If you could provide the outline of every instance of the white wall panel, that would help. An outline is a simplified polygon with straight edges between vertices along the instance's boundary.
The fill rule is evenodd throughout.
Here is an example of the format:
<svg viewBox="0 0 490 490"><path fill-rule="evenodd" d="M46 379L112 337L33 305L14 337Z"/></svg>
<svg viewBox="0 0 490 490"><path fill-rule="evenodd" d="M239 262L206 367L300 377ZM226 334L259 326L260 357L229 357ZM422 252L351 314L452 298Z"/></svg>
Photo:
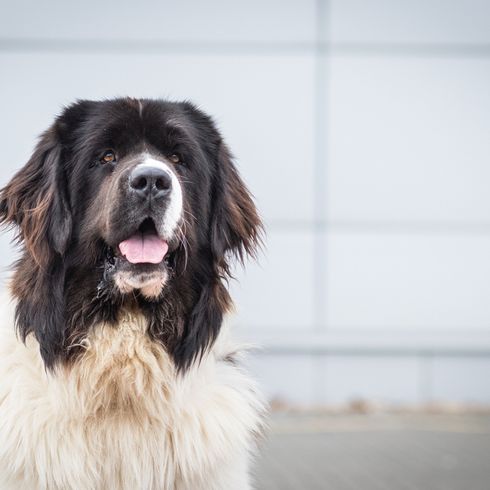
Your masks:
<svg viewBox="0 0 490 490"><path fill-rule="evenodd" d="M261 254L257 263L248 262L245 269L237 269L237 281L231 281L231 287L237 306L237 315L231 319L232 323L244 328L269 328L277 331L280 336L282 331L289 328L298 329L305 329L313 325L313 275L314 263L312 254L313 246L313 234L309 232L295 232L270 230L267 236L264 254Z"/></svg>
<svg viewBox="0 0 490 490"><path fill-rule="evenodd" d="M2 73L0 80L0 100L2 108L0 130L4 167L0 180L4 183L12 171L23 164L32 148L35 136L45 129L64 104L68 104L77 98L101 98L122 95L149 97L167 97L192 100L215 117L234 153L243 176L257 198L260 210L266 219L311 220L313 207L312 188L313 146L313 59L308 56L201 56L78 54L0 54Z"/></svg>
<svg viewBox="0 0 490 490"><path fill-rule="evenodd" d="M377 357L348 356L344 357L329 357L326 364L326 379L324 389L324 398L326 402L335 404L357 400L372 401L384 404L415 404L421 401L419 397L419 364L417 358Z"/></svg>
<svg viewBox="0 0 490 490"><path fill-rule="evenodd" d="M331 16L330 37L334 42L375 43L466 43L488 43L490 39L490 3L486 0L414 0L410 1L398 0L331 0L329 12Z"/></svg>
<svg viewBox="0 0 490 490"><path fill-rule="evenodd" d="M422 59L383 57L366 57L360 58L332 57L330 64L328 110L327 163L327 198L329 219L370 223L382 221L411 222L490 223L490 194L487 189L490 178L490 167L488 157L490 153L490 59Z"/></svg>
<svg viewBox="0 0 490 490"><path fill-rule="evenodd" d="M457 401L463 403L488 403L490 399L490 383L489 379L490 367L490 358L439 358L432 361L432 384L431 388L432 400L438 402L446 402Z"/></svg>
<svg viewBox="0 0 490 490"><path fill-rule="evenodd" d="M355 327L401 329L460 329L471 328L490 329L490 235L427 235L331 232L327 240L327 300L328 324L334 327Z"/></svg>
<svg viewBox="0 0 490 490"><path fill-rule="evenodd" d="M315 361L313 357L309 356L280 356L266 357L259 355L255 355L249 357L245 365L258 381L263 388L263 392L268 400L309 407L313 405L317 399L317 391L315 371Z"/></svg>
<svg viewBox="0 0 490 490"><path fill-rule="evenodd" d="M14 3L3 1L0 11L0 30L3 38L17 39L21 38L51 40L148 40L193 42L198 41L312 41L314 34L315 1L311 0L266 1L252 0L245 2L231 2L224 0L199 1L193 0L180 0L104 1L88 0L81 2L58 0L48 0L44 2L33 0L20 0Z"/></svg>

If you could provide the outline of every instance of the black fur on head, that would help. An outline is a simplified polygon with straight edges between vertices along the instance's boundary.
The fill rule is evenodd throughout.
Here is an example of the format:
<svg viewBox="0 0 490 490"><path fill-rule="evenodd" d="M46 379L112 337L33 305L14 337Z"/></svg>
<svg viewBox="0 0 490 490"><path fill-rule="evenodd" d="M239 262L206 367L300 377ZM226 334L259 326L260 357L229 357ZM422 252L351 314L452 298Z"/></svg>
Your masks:
<svg viewBox="0 0 490 490"><path fill-rule="evenodd" d="M144 314L148 321L148 335L165 346L180 370L188 368L216 339L224 314L232 304L225 286L233 255L242 262L246 255L254 255L260 240L262 226L251 196L238 174L228 150L212 120L190 103L176 103L158 100L139 100L126 98L104 101L80 101L65 109L41 138L30 160L0 192L0 219L2 223L16 225L22 253L15 267L11 290L17 299L16 323L23 340L32 332L40 344L41 354L48 369L76 358L81 340L100 322L115 324L128 312ZM142 260L121 252L123 243L135 243L135 237L142 237L143 245L156 242L160 260L147 252Z"/></svg>

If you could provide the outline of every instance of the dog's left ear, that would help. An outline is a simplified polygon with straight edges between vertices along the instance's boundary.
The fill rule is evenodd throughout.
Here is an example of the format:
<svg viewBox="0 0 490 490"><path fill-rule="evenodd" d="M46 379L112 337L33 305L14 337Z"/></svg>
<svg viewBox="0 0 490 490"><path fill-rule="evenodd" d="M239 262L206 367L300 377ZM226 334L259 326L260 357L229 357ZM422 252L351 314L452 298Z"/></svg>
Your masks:
<svg viewBox="0 0 490 490"><path fill-rule="evenodd" d="M224 142L221 142L218 152L217 165L217 178L215 182L214 197L211 220L211 248L216 264L221 272L229 275L229 257L234 256L243 263L246 255L255 257L258 248L261 244L261 239L263 228L262 223L251 195L238 173L228 149Z"/></svg>
<svg viewBox="0 0 490 490"><path fill-rule="evenodd" d="M183 333L178 344L173 352L175 361L179 369L186 369L213 344L219 333L224 315L231 308L232 302L223 279L231 275L230 258L234 257L243 262L246 256L255 257L258 248L261 244L262 224L250 193L240 177L234 165L229 151L225 144L221 142L216 161L216 172L213 185L209 240L210 244L209 269L204 272L196 289L199 293L198 298L185 322Z"/></svg>
<svg viewBox="0 0 490 490"><path fill-rule="evenodd" d="M0 192L0 223L15 223L18 227L18 235L19 241L23 242L27 250L40 266L46 266L53 252L62 255L66 250L71 233L72 225L72 219L66 189L64 172L60 160L62 148L54 125L43 134L33 154L27 163Z"/></svg>

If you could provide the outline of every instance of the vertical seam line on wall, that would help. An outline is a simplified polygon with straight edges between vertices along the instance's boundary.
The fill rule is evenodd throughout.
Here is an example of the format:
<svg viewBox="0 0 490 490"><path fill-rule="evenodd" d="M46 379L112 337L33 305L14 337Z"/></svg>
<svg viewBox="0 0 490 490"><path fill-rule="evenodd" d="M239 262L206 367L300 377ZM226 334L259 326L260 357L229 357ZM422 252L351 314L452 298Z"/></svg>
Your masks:
<svg viewBox="0 0 490 490"><path fill-rule="evenodd" d="M326 252L326 192L326 163L327 92L327 49L327 28L329 0L316 0L316 29L314 67L314 144L315 156L313 176L313 207L314 224L312 228L313 240L313 312L314 330L320 332L326 330ZM312 383L314 391L311 395L311 403L316 404L322 404L328 401L328 370L327 357L323 356L319 359L312 359L313 376Z"/></svg>
<svg viewBox="0 0 490 490"><path fill-rule="evenodd" d="M315 226L313 232L314 240L313 261L313 310L314 328L318 331L324 331L326 324L326 236L325 232L326 214L326 198L325 194L326 184L326 149L325 145L327 121L326 106L327 76L327 52L325 48L327 40L328 0L316 0L316 9L315 69L314 78L314 126L315 130L314 137L315 157L313 177L313 210Z"/></svg>

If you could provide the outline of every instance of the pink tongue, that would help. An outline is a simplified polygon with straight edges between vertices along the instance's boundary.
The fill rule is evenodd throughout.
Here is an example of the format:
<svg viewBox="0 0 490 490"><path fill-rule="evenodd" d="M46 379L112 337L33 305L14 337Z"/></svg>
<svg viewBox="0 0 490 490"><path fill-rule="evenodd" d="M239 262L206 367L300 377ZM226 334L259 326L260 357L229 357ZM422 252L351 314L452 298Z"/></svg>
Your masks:
<svg viewBox="0 0 490 490"><path fill-rule="evenodd" d="M164 258L168 250L168 245L166 241L155 235L145 235L137 232L136 234L119 244L119 249L129 262L134 264L139 263L152 263L156 264L161 262Z"/></svg>

